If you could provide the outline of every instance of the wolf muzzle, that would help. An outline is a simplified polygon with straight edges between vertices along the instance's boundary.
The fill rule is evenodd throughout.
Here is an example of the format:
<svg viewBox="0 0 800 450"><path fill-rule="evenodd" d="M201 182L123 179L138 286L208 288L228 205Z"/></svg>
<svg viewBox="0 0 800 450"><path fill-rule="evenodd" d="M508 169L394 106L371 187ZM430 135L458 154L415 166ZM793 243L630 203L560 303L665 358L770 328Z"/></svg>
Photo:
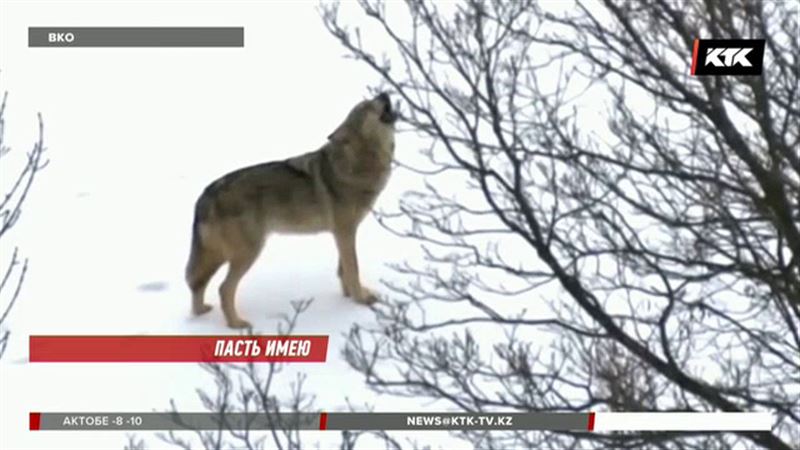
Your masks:
<svg viewBox="0 0 800 450"><path fill-rule="evenodd" d="M385 91L376 97L377 100L384 104L384 108L380 116L380 120L385 123L390 124L395 123L398 117L396 113L393 109L389 95Z"/></svg>

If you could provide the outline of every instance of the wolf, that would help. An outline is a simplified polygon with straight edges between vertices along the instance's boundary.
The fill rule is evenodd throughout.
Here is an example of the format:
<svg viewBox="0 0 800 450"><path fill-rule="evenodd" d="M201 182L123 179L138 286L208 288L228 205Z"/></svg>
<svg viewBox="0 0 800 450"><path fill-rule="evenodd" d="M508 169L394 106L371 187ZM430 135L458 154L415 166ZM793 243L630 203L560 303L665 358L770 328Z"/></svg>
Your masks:
<svg viewBox="0 0 800 450"><path fill-rule="evenodd" d="M373 292L361 284L356 247L356 236L359 225L371 209L389 179L394 153L396 112L387 93L381 93L354 106L345 119L328 137L326 143L317 150L287 159L257 164L228 173L206 186L195 205L190 254L186 269L186 281L192 293L192 310L195 315L207 313L212 307L204 302L205 291L210 279L223 264L228 263L227 275L219 288L222 310L228 326L232 328L250 328L251 324L239 316L234 302L239 282L259 256L269 234L305 234L331 232L334 236L339 258L337 273L344 295L364 304L371 304L378 299Z"/></svg>

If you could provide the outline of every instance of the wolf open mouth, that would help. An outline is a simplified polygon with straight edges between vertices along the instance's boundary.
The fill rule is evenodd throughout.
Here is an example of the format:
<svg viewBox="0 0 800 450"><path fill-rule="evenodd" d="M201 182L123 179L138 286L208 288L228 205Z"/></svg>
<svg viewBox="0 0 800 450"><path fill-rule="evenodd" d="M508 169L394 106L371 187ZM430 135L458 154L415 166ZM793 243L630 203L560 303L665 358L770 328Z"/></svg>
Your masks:
<svg viewBox="0 0 800 450"><path fill-rule="evenodd" d="M397 116L395 112L392 107L391 101L387 93L382 93L377 97L384 103L384 108L380 116L380 119L383 123L392 124L397 120Z"/></svg>

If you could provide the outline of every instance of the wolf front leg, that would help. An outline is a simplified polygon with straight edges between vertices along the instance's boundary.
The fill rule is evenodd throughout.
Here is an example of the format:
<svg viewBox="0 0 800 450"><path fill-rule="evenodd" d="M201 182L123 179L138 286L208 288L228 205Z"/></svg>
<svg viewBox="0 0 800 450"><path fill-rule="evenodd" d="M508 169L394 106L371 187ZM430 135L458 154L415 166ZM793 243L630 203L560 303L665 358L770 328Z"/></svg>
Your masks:
<svg viewBox="0 0 800 450"><path fill-rule="evenodd" d="M338 261L337 271L337 275L340 281L341 289L342 287L342 292L344 296L349 298L351 296L348 288L344 281L343 277L342 266L342 261L340 257Z"/></svg>
<svg viewBox="0 0 800 450"><path fill-rule="evenodd" d="M339 272L344 293L350 296L360 303L369 304L374 303L378 298L368 289L361 284L360 279L356 248L356 226L343 226L337 228L334 233L340 261Z"/></svg>

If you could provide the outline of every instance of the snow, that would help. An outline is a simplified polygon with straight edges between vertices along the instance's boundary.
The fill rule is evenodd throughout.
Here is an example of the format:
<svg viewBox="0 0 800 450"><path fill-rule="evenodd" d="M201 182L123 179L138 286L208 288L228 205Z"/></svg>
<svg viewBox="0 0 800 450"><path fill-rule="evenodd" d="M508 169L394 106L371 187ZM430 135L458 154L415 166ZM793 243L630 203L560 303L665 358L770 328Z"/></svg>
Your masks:
<svg viewBox="0 0 800 450"><path fill-rule="evenodd" d="M215 291L223 272L213 278L207 295L215 310L203 317L192 317L183 271L188 253L193 203L204 186L222 173L249 164L291 156L317 148L355 102L368 95L366 87L377 83L373 74L357 63L342 58L344 51L324 29L313 2L4 2L0 8L0 82L9 91L6 138L20 158L36 138L36 112L42 112L50 164L35 184L21 219L9 238L31 262L21 298L10 317L11 340L0 366L0 449L122 449L128 432L28 432L28 412L93 411L144 412L167 409L172 397L184 411L202 411L194 389L213 386L211 378L195 364L29 364L26 338L35 334L227 334ZM290 300L314 297L312 307L301 317L297 332L330 335L328 362L292 367L308 373L308 391L317 394L317 407L333 412L344 408L346 396L354 404L370 403L383 411L414 410L419 401L378 398L364 387L360 376L348 367L340 353L345 333L353 324L373 321L371 311L341 296L335 273L337 253L330 235L274 237L239 288L239 311L260 333L273 333L280 315L291 312ZM27 26L88 26L245 26L245 49L135 49L27 48ZM379 287L379 280L391 274L385 262L401 260L415 249L391 236L369 217L359 234L362 275L368 286ZM415 435L422 443L455 445L443 431ZM404 188L393 181L379 203L391 202ZM307 444L337 438L334 433L308 433ZM153 449L166 447L148 433L140 433ZM8 241L4 238L2 263L10 256Z"/></svg>

